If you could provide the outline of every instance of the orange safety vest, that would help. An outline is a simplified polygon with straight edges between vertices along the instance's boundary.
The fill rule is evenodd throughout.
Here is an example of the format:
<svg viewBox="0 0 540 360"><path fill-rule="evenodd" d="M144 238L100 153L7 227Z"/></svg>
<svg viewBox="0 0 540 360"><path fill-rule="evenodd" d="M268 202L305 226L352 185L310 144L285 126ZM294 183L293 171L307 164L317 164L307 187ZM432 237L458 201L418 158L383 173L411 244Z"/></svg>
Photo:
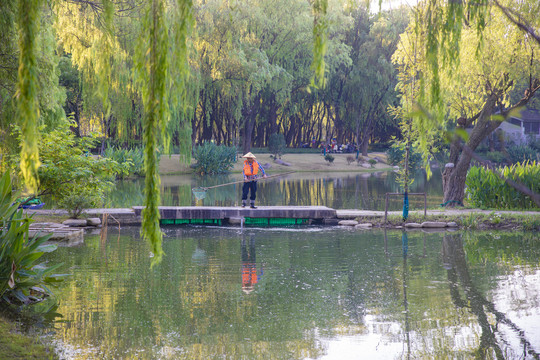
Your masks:
<svg viewBox="0 0 540 360"><path fill-rule="evenodd" d="M247 160L244 161L244 165L243 172L244 170L244 175L247 176L257 175L259 170L259 165L257 161L253 161L252 165L253 167L253 174L251 171L251 167Z"/></svg>
<svg viewBox="0 0 540 360"><path fill-rule="evenodd" d="M242 285L243 287L248 286L253 286L253 285L257 284L258 280L257 275L256 265L255 263L247 262L249 263L244 263L242 266Z"/></svg>

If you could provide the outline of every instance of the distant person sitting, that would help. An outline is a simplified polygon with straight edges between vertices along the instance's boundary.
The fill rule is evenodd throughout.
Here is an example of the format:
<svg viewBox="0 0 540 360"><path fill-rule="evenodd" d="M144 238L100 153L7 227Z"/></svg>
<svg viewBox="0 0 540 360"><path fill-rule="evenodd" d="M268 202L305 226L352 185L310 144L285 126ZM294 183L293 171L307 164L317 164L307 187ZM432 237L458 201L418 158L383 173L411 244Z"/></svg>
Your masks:
<svg viewBox="0 0 540 360"><path fill-rule="evenodd" d="M249 152L242 157L247 159L244 161L243 172L244 182L242 190L242 207L246 207L248 194L250 191L250 208L256 209L255 202L256 198L257 184L257 180L259 177L259 171L261 172L264 178L266 178L265 170L260 163L256 161L256 156Z"/></svg>

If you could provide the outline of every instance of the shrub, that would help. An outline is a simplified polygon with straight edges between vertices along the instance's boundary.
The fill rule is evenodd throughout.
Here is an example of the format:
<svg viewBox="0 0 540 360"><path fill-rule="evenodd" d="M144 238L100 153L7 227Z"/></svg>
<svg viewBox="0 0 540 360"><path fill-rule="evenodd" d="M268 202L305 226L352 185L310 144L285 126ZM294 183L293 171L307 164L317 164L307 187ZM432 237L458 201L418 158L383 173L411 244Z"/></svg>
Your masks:
<svg viewBox="0 0 540 360"><path fill-rule="evenodd" d="M278 158L277 157L281 158L281 155L283 155L286 145L285 139L283 134L277 133L273 133L275 134L270 135L268 142L268 149L270 153L274 155L274 158Z"/></svg>
<svg viewBox="0 0 540 360"><path fill-rule="evenodd" d="M346 158L346 160L348 164L349 165L355 161L355 157L351 155L348 155Z"/></svg>
<svg viewBox="0 0 540 360"><path fill-rule="evenodd" d="M536 136L531 134L531 135L528 136L528 143L529 147L530 147L536 151L540 151L540 138L538 139L537 140Z"/></svg>
<svg viewBox="0 0 540 360"><path fill-rule="evenodd" d="M488 160L496 164L500 164L504 163L505 159L505 155L501 152L497 151L490 151L492 152L487 152L485 156L486 160Z"/></svg>
<svg viewBox="0 0 540 360"><path fill-rule="evenodd" d="M62 208L68 211L69 216L74 219L78 218L82 213L84 209L92 207L92 195L82 192L73 192L66 196L60 201L58 205Z"/></svg>
<svg viewBox="0 0 540 360"><path fill-rule="evenodd" d="M517 145L513 146L509 146L507 149L508 154L511 162L514 163L529 161L540 161L540 159L537 159L537 151L533 148L529 146L525 145Z"/></svg>
<svg viewBox="0 0 540 360"><path fill-rule="evenodd" d="M126 167L126 172L120 173L118 175L119 178L123 178L130 175L143 176L144 174L144 156L143 152L141 148L127 149L123 149L119 147L109 147L104 150L103 156L107 158L115 161L122 166Z"/></svg>
<svg viewBox="0 0 540 360"><path fill-rule="evenodd" d="M373 159L369 159L368 163L370 164L373 169L374 166L377 162L377 160Z"/></svg>
<svg viewBox="0 0 540 360"><path fill-rule="evenodd" d="M470 167L466 181L466 196L469 202L474 206L482 208L511 209L527 209L538 208L533 200L507 184L495 174L484 167ZM540 192L540 165L535 162L528 162L523 164L516 164L509 167L505 167L498 169L504 177L521 183L537 194Z"/></svg>
<svg viewBox="0 0 540 360"><path fill-rule="evenodd" d="M356 160L358 166L360 166L360 165L364 160L365 159L361 156L358 156L358 158Z"/></svg>
<svg viewBox="0 0 540 360"><path fill-rule="evenodd" d="M103 202L105 192L113 188L115 184L115 180L118 175L127 173L126 167L108 158L90 156L89 150L96 141L94 137L88 137L77 139L68 125L62 125L57 129L42 136L39 143L39 152L42 165L38 171L40 186L38 195L51 195L59 204L64 198L76 193L84 193L91 197L91 203L92 207L100 206ZM18 164L18 159L14 156L13 161Z"/></svg>
<svg viewBox="0 0 540 360"><path fill-rule="evenodd" d="M402 146L402 144L394 143L386 152L388 159L388 163L392 165L400 165L402 168L405 157L405 150ZM409 169L415 170L421 167L422 163L422 158L420 153L416 152L413 148L410 153L409 160Z"/></svg>
<svg viewBox="0 0 540 360"><path fill-rule="evenodd" d="M369 147L372 152L384 152L391 148L391 146L390 142L376 142L370 144Z"/></svg>
<svg viewBox="0 0 540 360"><path fill-rule="evenodd" d="M223 145L219 146L213 143L204 143L203 145L197 146L194 150L193 158L198 162L194 166L195 172L201 175L214 174L221 174L228 173L233 166L236 158L237 148Z"/></svg>
<svg viewBox="0 0 540 360"><path fill-rule="evenodd" d="M329 166L332 162L333 164L334 158L331 154L326 154L324 158L326 162L327 160L328 164Z"/></svg>
<svg viewBox="0 0 540 360"><path fill-rule="evenodd" d="M56 245L44 244L50 236L36 237L29 237L28 232L31 219L27 218L15 203L15 198L12 194L12 186L10 176L6 173L0 178L0 303L17 306L34 304L42 301L50 295L50 291L45 285L60 281L63 275L52 274L61 264L48 267L43 264L36 264L43 254L57 249Z"/></svg>

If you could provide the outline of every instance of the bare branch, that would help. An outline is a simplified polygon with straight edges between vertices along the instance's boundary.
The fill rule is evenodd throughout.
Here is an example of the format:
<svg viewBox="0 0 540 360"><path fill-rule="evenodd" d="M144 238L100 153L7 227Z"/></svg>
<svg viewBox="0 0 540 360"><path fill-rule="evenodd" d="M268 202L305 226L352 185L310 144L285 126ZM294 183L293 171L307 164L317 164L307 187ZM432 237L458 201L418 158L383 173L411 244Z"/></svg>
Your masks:
<svg viewBox="0 0 540 360"><path fill-rule="evenodd" d="M495 5L500 9L507 18L519 28L526 33L531 35L536 41L540 46L540 35L536 33L536 30L524 19L516 12L510 9L505 7L497 0L492 0Z"/></svg>

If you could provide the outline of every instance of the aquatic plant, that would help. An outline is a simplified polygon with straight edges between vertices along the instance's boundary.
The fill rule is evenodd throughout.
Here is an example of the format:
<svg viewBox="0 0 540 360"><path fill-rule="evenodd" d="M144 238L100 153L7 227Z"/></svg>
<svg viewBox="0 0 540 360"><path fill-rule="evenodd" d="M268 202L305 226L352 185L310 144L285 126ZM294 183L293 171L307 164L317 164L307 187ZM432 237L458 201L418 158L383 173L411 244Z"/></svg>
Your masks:
<svg viewBox="0 0 540 360"><path fill-rule="evenodd" d="M127 172L121 172L117 173L117 177L122 178L133 175L140 176L144 176L144 154L142 148L126 149L112 146L105 149L103 156L107 158L115 161L122 166L126 168Z"/></svg>
<svg viewBox="0 0 540 360"><path fill-rule="evenodd" d="M12 186L9 174L5 173L0 180L0 305L29 305L41 302L51 294L47 285L60 281L63 275L53 273L61 264L47 266L43 263L37 263L43 254L56 250L56 245L46 244L50 235L29 237L29 227L32 220L23 214L23 210L19 209L11 190Z"/></svg>
<svg viewBox="0 0 540 360"><path fill-rule="evenodd" d="M469 202L474 206L484 208L509 209L533 209L537 207L533 200L509 185L502 179L489 169L482 167L471 167L467 175L466 186L466 196ZM533 162L518 163L508 167L503 167L498 169L504 179L508 179L523 184L535 193L540 193L540 182L537 181L540 177L540 164Z"/></svg>
<svg viewBox="0 0 540 360"><path fill-rule="evenodd" d="M211 174L209 175L228 173L234 164L236 155L236 148L223 145L219 146L213 143L204 143L203 145L197 146L194 150L193 158L197 160L197 162L194 166L195 172L201 175Z"/></svg>

